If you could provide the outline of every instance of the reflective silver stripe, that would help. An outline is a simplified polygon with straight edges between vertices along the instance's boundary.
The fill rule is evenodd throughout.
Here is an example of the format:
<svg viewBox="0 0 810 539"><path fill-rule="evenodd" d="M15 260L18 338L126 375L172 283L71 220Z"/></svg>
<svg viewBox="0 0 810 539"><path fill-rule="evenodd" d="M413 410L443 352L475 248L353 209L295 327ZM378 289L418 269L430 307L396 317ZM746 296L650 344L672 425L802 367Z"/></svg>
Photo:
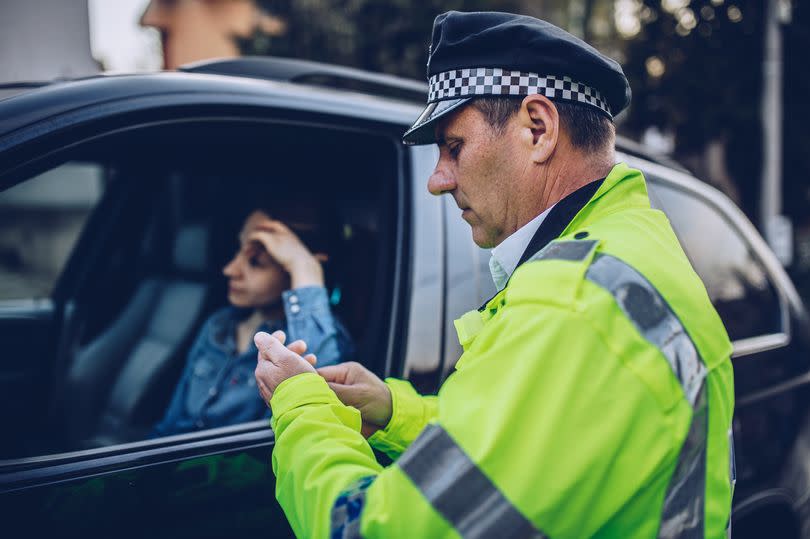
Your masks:
<svg viewBox="0 0 810 539"><path fill-rule="evenodd" d="M736 485L737 476L736 469L736 462L734 446L733 428L729 428L728 434L729 444L729 454L730 458L729 467L729 474L731 491L733 496Z"/></svg>
<svg viewBox="0 0 810 539"><path fill-rule="evenodd" d="M683 326L656 289L636 270L622 261L609 255L597 254L585 275L588 279L610 292L624 313L643 337L658 348L666 358L679 381L686 397L693 409L693 416L689 431L680 452L675 470L670 480L662 509L661 525L659 531L659 538L703 538L704 532L706 455L708 420L708 405L704 381L707 373L696 347Z"/></svg>
<svg viewBox="0 0 810 539"><path fill-rule="evenodd" d="M661 524L658 537L664 539L676 538L681 539L704 538L705 485L706 469L706 443L708 424L708 409L705 385L700 386L689 431L680 452L677 464L669 483L663 506Z"/></svg>
<svg viewBox="0 0 810 539"><path fill-rule="evenodd" d="M543 534L507 500L494 484L478 468L442 427L429 424L396 463L418 488L433 507L454 527L461 537L468 538L501 537L528 537L545 538Z"/></svg>
<svg viewBox="0 0 810 539"><path fill-rule="evenodd" d="M553 241L530 258L527 262L538 260L556 260L579 261L585 260L591 252L596 246L598 242L591 240L567 240L563 241Z"/></svg>
<svg viewBox="0 0 810 539"><path fill-rule="evenodd" d="M694 407L701 387L706 374L706 370L692 341L683 326L658 292L644 277L633 268L617 258L607 255L597 254L586 274L588 279L609 291L627 317L633 323L644 338L656 346L668 360L673 371L679 380L689 403Z"/></svg>
<svg viewBox="0 0 810 539"><path fill-rule="evenodd" d="M729 475L731 495L732 500L736 486L736 462L734 446L733 427L728 429L729 451ZM730 539L732 534L731 514L729 514L726 531L727 537Z"/></svg>

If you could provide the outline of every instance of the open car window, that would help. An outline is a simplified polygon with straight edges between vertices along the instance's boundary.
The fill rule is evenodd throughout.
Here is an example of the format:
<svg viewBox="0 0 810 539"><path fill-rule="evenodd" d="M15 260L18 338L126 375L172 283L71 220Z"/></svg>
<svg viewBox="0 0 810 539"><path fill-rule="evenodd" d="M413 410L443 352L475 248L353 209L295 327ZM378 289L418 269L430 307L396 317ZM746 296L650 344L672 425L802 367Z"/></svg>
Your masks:
<svg viewBox="0 0 810 539"><path fill-rule="evenodd" d="M72 150L63 161L2 193L10 202L2 208L24 208L36 184L51 185L55 177L75 180L75 188L49 195L78 216L69 226L47 227L54 221L34 220L42 234L43 250L60 255L22 284L4 280L4 298L47 296L58 281L50 346L58 360L44 364L38 375L48 381L46 405L29 407L23 400L25 435L7 432L3 457L19 458L86 450L147 440L157 435L154 428L166 412L184 372L198 377L193 391L206 395L183 395L184 406L200 408L199 421L183 435L165 439L177 444L210 430L242 423L247 429L266 428L267 406L252 406L256 414L238 414L212 421L204 405L217 392L239 390L260 400L252 378L253 367L226 372L218 365L207 375L201 365L188 365L190 353L214 315L230 308L227 279L221 271L240 247L238 238L243 221L252 208L280 208L291 200L323 213L329 230L329 259L324 266L328 306L351 337L351 356L340 359L360 361L383 375L390 326L396 241L399 152L396 139L364 132L274 123L214 119L155 125L107 136ZM24 246L26 233L13 231L19 222L3 219L0 243L17 236L17 247ZM0 253L1 271L10 272L17 260L8 247ZM77 243L84 220L95 205L97 209ZM10 371L16 358L6 357L0 371ZM0 319L0 342L10 335ZM19 398L41 399L42 392ZM216 331L234 332L226 323ZM230 343L228 336L217 335L221 343ZM116 180L105 190L109 176Z"/></svg>
<svg viewBox="0 0 810 539"><path fill-rule="evenodd" d="M9 300L48 299L89 215L100 199L105 187L104 167L98 163L88 162L67 162L0 193L0 305Z"/></svg>

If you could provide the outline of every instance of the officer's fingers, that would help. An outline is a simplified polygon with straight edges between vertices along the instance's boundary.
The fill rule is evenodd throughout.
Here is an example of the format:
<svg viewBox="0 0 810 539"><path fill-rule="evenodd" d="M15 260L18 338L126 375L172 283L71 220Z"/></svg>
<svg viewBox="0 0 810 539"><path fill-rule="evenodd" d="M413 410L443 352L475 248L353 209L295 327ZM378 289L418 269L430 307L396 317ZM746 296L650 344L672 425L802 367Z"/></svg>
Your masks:
<svg viewBox="0 0 810 539"><path fill-rule="evenodd" d="M361 430L361 434L367 439L376 432L382 428L362 420Z"/></svg>
<svg viewBox="0 0 810 539"><path fill-rule="evenodd" d="M328 382L340 383L341 384L345 383L348 370L345 363L335 365L327 366L317 369L317 373L321 376Z"/></svg>
<svg viewBox="0 0 810 539"><path fill-rule="evenodd" d="M366 384L373 384L382 383L380 379L372 372L361 364L356 362L347 362L340 365L344 365L346 370L345 379L342 383L355 385Z"/></svg>
<svg viewBox="0 0 810 539"><path fill-rule="evenodd" d="M288 349L295 353L299 355L303 355L307 348L307 345L305 341L299 339L293 342L287 346Z"/></svg>
<svg viewBox="0 0 810 539"><path fill-rule="evenodd" d="M268 376L267 367L271 365L270 363L266 362L259 361L254 371L254 376L258 388L263 397L265 396L265 393L268 389L264 379Z"/></svg>
<svg viewBox="0 0 810 539"><path fill-rule="evenodd" d="M317 362L317 358L316 358L315 354L308 354L302 357L310 364L310 365L315 366Z"/></svg>
<svg viewBox="0 0 810 539"><path fill-rule="evenodd" d="M347 405L352 405L356 404L356 395L357 391L351 386L333 382L327 382L328 385L342 402Z"/></svg>
<svg viewBox="0 0 810 539"><path fill-rule="evenodd" d="M267 390L266 386L258 374L259 373L255 373L254 375L257 387L262 397L265 398Z"/></svg>
<svg viewBox="0 0 810 539"><path fill-rule="evenodd" d="M262 361L258 361L255 369L254 370L254 376L256 380L258 385L264 384L267 388L267 382L270 382L271 376L270 369L274 368L274 364L270 361Z"/></svg>
<svg viewBox="0 0 810 539"><path fill-rule="evenodd" d="M261 380L257 378L257 386L259 389L260 394L265 403L270 407L270 401L272 397L272 394L267 387Z"/></svg>
<svg viewBox="0 0 810 539"><path fill-rule="evenodd" d="M276 341L280 342L282 345L286 340L286 334L281 330L275 332L271 335L263 331L259 332L254 335L254 342L260 351L264 349L269 347L271 342Z"/></svg>
<svg viewBox="0 0 810 539"><path fill-rule="evenodd" d="M254 341L259 351L259 358L275 363L287 357L293 353L284 346L282 341L276 337L276 333L281 333L281 336L284 337L283 332L276 332L272 336L264 332L259 332L254 336Z"/></svg>

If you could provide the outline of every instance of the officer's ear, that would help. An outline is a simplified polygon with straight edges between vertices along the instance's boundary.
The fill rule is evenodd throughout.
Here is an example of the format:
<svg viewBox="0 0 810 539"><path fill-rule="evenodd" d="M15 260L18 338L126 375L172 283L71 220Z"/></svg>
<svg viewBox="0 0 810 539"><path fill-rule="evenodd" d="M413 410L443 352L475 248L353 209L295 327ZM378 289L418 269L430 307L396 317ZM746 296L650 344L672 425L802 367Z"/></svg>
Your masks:
<svg viewBox="0 0 810 539"><path fill-rule="evenodd" d="M535 94L524 97L518 114L521 130L521 143L531 154L532 161L537 164L544 163L552 156L557 145L559 134L559 115L556 107L551 100L542 95Z"/></svg>

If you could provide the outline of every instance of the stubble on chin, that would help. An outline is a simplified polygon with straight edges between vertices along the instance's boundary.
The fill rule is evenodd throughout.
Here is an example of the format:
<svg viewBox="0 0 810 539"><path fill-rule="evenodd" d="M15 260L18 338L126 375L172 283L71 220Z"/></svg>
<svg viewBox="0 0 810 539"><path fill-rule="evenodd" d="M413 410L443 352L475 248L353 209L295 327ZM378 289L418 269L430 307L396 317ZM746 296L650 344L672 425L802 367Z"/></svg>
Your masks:
<svg viewBox="0 0 810 539"><path fill-rule="evenodd" d="M476 226L472 226L473 240L480 248L487 249L492 249L498 246L505 238L501 237L502 233L501 231L485 229L480 223Z"/></svg>
<svg viewBox="0 0 810 539"><path fill-rule="evenodd" d="M490 249L494 248L497 244L496 239L489 235L483 230L478 226L471 225L472 238L475 244L479 247L483 249Z"/></svg>

